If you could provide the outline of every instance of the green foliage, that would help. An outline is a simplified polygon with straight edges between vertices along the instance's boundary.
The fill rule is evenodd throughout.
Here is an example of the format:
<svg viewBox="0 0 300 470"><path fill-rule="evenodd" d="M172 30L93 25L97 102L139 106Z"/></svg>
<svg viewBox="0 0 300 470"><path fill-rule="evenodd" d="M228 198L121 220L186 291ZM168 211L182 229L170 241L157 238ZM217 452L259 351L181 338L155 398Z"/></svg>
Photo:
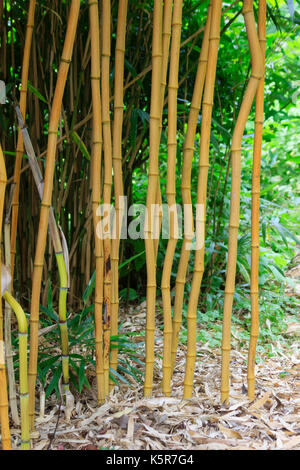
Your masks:
<svg viewBox="0 0 300 470"><path fill-rule="evenodd" d="M87 376L88 369L95 370L94 309L94 304L86 305L93 290L88 288L92 285L91 281L85 293L84 306L81 312L68 317L68 322L69 344L70 352L69 356L70 370L70 380L74 388L80 393L84 387L90 388L90 384ZM38 378L45 391L46 399L55 391L59 397L59 382L62 374L61 355L52 353L60 350L59 335L58 316L53 307L51 285L49 281L48 294L48 303L47 307L40 306L42 314L40 319L42 328L51 329L43 335L43 340L39 350L38 369ZM111 348L118 348L119 354L119 359L117 371L110 369L110 377L116 384L123 383L130 385L128 377L131 377L134 381L141 382L141 378L142 372L135 365L143 365L142 358L144 341L140 334L133 332L122 332L122 325L119 325L119 335L111 336ZM137 337L137 341L133 341L133 337ZM55 329L50 328L56 323Z"/></svg>

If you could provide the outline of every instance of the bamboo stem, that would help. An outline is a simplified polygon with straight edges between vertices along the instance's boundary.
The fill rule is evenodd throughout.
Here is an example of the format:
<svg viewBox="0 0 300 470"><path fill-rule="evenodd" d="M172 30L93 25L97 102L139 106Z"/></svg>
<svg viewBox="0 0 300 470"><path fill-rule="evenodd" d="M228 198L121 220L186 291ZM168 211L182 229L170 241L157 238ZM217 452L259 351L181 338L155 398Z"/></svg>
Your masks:
<svg viewBox="0 0 300 470"><path fill-rule="evenodd" d="M5 301L5 322L4 320L5 328L5 355L7 366L8 379L9 393L9 403L13 422L14 422L17 427L20 423L17 402L15 379L14 367L13 362L13 355L11 339L11 308L9 304ZM11 272L10 263L10 210L8 210L5 218L4 227L4 236L5 258L5 264L9 272ZM7 290L10 292L11 287L9 286Z"/></svg>
<svg viewBox="0 0 300 470"><path fill-rule="evenodd" d="M155 249L152 230L153 230L153 217L152 210L156 201L157 184L158 174L158 159L160 135L160 129L161 101L160 97L161 89L162 65L162 0L154 0L153 21L152 58L152 76L151 95L150 118L150 139L149 158L148 181L146 208L145 233L146 264L147 270L147 301L146 334L146 364L144 390L144 395L147 397L151 396L153 384L154 354L155 320L156 276Z"/></svg>
<svg viewBox="0 0 300 470"><path fill-rule="evenodd" d="M172 350L171 354L172 370L173 372L175 363L178 343L178 337L182 321L182 310L187 269L188 265L194 229L192 209L191 188L191 176L192 162L194 150L194 143L196 132L199 113L201 105L204 84L206 72L208 55L210 25L211 17L211 7L209 4L201 51L199 57L198 65L193 94L188 120L186 136L184 144L181 186L182 200L185 213L184 237L180 257L176 279L174 307L172 326Z"/></svg>
<svg viewBox="0 0 300 470"><path fill-rule="evenodd" d="M163 269L161 285L163 305L164 328L163 367L162 391L166 396L170 396L171 392L171 360L172 326L171 300L170 287L170 281L172 266L178 238L178 225L176 201L176 164L177 142L177 104L178 82L179 58L182 20L182 0L174 0L172 23L172 33L168 94L168 132L167 181L167 186L166 190L169 216L169 238L166 251Z"/></svg>
<svg viewBox="0 0 300 470"><path fill-rule="evenodd" d="M244 0L243 8L243 12L249 44L251 56L252 71L239 113L233 135L231 148L232 168L231 196L230 203L229 237L228 248L228 260L226 277L224 307L223 312L222 354L221 391L221 402L227 404L229 400L229 374L230 352L231 321L233 298L235 287L235 283L237 252L237 244L239 221L240 199L241 161L241 152L242 140L244 131L251 107L259 82L262 76L262 62L261 51L257 33L253 11L253 0Z"/></svg>
<svg viewBox="0 0 300 470"><path fill-rule="evenodd" d="M15 185L12 206L11 237L11 265L12 285L13 287L14 269L16 250L16 243L18 219L19 201L20 176L23 151L23 140L21 131L19 130L18 135L15 166L14 171L13 181ZM20 95L20 106L21 112L24 117L26 116L27 90L28 75L29 65L30 53L34 23L35 8L36 0L30 0L28 14L26 30L25 43L23 57L21 82Z"/></svg>
<svg viewBox="0 0 300 470"><path fill-rule="evenodd" d="M59 325L61 337L62 349L63 393L69 393L69 350L68 341L67 318L67 310L66 306L68 287L68 267L65 262L64 253L60 237L60 233L56 222L53 207L50 207L49 214L49 230L55 253L59 274L60 283L59 294ZM19 107L16 105L16 111L21 131L22 131L23 141L36 185L41 201L43 197L44 182L30 138L22 116Z"/></svg>
<svg viewBox="0 0 300 470"><path fill-rule="evenodd" d="M97 209L99 208L101 200L101 164L102 142L101 106L100 83L100 55L99 18L98 1L89 0L89 10L91 43L91 80L92 94L93 116L93 139L92 162L92 205L95 247L96 268L95 291L95 333L96 355L97 398L99 404L103 403L105 399L104 380L103 343L103 324L102 319L103 297L103 242L97 230L100 224L100 218Z"/></svg>
<svg viewBox="0 0 300 470"><path fill-rule="evenodd" d="M112 145L110 115L110 105L109 74L110 66L111 44L111 4L110 0L102 1L102 44L101 79L102 101L102 115L103 137L104 159L104 175L103 202L106 212L105 216L107 220L110 218L110 210L112 179ZM103 324L104 338L104 381L105 395L107 396L109 392L110 337L111 325L111 239L110 220L103 228L104 273L104 296L103 300L104 304L104 320Z"/></svg>
<svg viewBox="0 0 300 470"><path fill-rule="evenodd" d="M252 191L251 226L251 287L250 291L251 297L251 328L248 361L248 396L251 401L255 399L255 358L256 346L259 330L259 292L258 287L259 265L259 214L260 182L261 150L262 145L264 112L264 85L265 63L266 27L266 0L259 0L258 21L258 34L261 51L263 64L263 75L258 85L256 96L255 124L253 158Z"/></svg>
<svg viewBox="0 0 300 470"><path fill-rule="evenodd" d="M120 237L122 227L122 222L124 210L124 205L123 200L124 192L122 168L122 138L123 116L124 104L123 106L124 84L124 66L125 44L127 8L128 0L119 0L115 57L115 73L114 96L114 111L113 134L113 148L112 157L114 176L115 206L114 231L114 236L111 247L112 278L113 280L111 310L111 335L118 335L119 288L118 290L119 279L118 269L119 261ZM114 343L114 347L111 351L111 368L117 371L118 354L117 343ZM112 389L115 383L111 382L109 387Z"/></svg>
<svg viewBox="0 0 300 470"><path fill-rule="evenodd" d="M31 446L30 441L29 410L28 405L28 387L27 364L27 353L28 331L27 320L24 312L18 302L14 299L10 293L6 290L2 296L11 307L17 317L19 333L19 354L20 386L20 398L21 420L21 450L30 450Z"/></svg>
<svg viewBox="0 0 300 470"><path fill-rule="evenodd" d="M164 101L165 92L169 59L169 54L171 31L172 18L172 14L173 0L165 0L163 8L162 37L162 71L160 96L161 102L160 129L159 144L161 140L162 124ZM154 246L155 260L155 266L156 266L162 220L162 209L161 211L162 203L161 189L160 184L159 177L157 177L156 200L156 205L154 213L154 229L155 237L153 242Z"/></svg>
<svg viewBox="0 0 300 470"><path fill-rule="evenodd" d="M29 411L31 428L34 428L35 388L37 369L38 340L39 304L43 266L43 261L45 249L48 223L52 192L57 138L58 124L60 116L61 107L64 90L72 54L80 7L80 0L72 0L69 16L64 46L61 61L58 72L57 81L53 101L50 118L48 134L48 143L44 186L39 225L34 263L30 317L30 344L29 367Z"/></svg>
<svg viewBox="0 0 300 470"><path fill-rule="evenodd" d="M205 241L204 237L206 212L206 200L209 159L210 133L216 71L220 32L220 25L222 0L212 0L211 26L210 26L208 58L202 108L201 134L200 145L197 196L196 225L196 246L193 276L188 306L187 315L188 331L187 354L184 384L184 398L190 398L192 394L194 372L196 356L196 341L197 311L198 301L204 269L204 257Z"/></svg>
<svg viewBox="0 0 300 470"><path fill-rule="evenodd" d="M11 450L11 445L9 424L8 407L7 386L5 362L5 356L3 336L3 325L2 298L2 291L4 291L6 287L3 281L1 271L0 278L0 291L1 295L0 300L0 419L1 427L2 449L5 450ZM1 250L2 226L3 216L4 200L7 180L6 167L1 145L0 146L0 261L1 259Z"/></svg>

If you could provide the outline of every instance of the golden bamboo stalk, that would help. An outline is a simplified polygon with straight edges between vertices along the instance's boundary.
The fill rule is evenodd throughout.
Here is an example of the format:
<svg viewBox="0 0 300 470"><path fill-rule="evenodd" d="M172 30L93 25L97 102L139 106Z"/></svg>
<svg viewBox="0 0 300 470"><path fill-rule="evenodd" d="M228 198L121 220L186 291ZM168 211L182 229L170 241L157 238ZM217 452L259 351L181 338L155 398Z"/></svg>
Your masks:
<svg viewBox="0 0 300 470"><path fill-rule="evenodd" d="M260 182L261 150L262 145L264 112L264 85L265 63L266 27L266 0L259 0L258 21L258 35L262 55L263 69L263 75L258 85L256 97L255 124L253 158L252 191L251 226L251 287L250 291L251 297L251 328L248 361L248 371L247 375L248 383L248 396L251 401L255 399L255 360L256 346L259 329L259 292L258 287L259 265L259 214Z"/></svg>
<svg viewBox="0 0 300 470"><path fill-rule="evenodd" d="M147 301L146 334L146 363L144 389L144 395L147 397L151 395L153 384L154 352L155 321L156 275L155 250L152 229L153 231L153 217L152 210L156 200L158 172L158 159L160 135L161 105L160 95L161 91L162 63L162 0L154 0L153 21L152 56L152 77L151 94L150 117L150 140L149 157L148 184L146 206L145 231L146 264L147 270Z"/></svg>
<svg viewBox="0 0 300 470"><path fill-rule="evenodd" d="M166 189L169 218L169 238L166 251L163 268L161 285L163 306L164 326L163 370L162 390L166 396L170 396L171 390L171 356L172 334L172 321L171 304L170 281L172 266L178 238L178 225L176 201L176 164L177 142L177 104L178 82L179 60L182 18L182 0L174 0L172 23L172 34L170 58L169 84L168 87L168 136L167 143L168 147L167 166L167 185Z"/></svg>
<svg viewBox="0 0 300 470"><path fill-rule="evenodd" d="M16 250L16 242L18 218L19 202L20 177L23 149L23 140L21 131L19 130L18 135L15 166L14 171L13 181L15 184L12 206L11 237L11 265L12 285L13 287L13 279ZM21 112L24 117L26 116L27 90L29 63L33 29L34 28L35 0L30 0L29 5L24 48L22 68L20 95L20 106Z"/></svg>
<svg viewBox="0 0 300 470"><path fill-rule="evenodd" d="M178 341L178 337L182 320L182 310L186 277L186 273L188 265L194 228L192 211L191 188L191 176L192 162L194 150L194 143L199 113L201 105L204 84L207 66L211 12L211 7L209 4L201 51L199 57L198 66L188 120L187 129L184 145L181 186L182 199L185 212L185 217L184 236L176 279L174 307L172 326L172 349L171 353L172 371L174 370Z"/></svg>
<svg viewBox="0 0 300 470"><path fill-rule="evenodd" d="M200 145L197 196L196 223L196 245L194 267L192 282L187 313L188 336L187 343L187 353L184 384L184 398L190 398L192 394L194 372L196 356L196 343L197 311L198 301L204 269L205 229L207 184L209 160L210 132L216 71L218 51L220 35L220 25L222 0L212 0L211 26L210 26L208 58L202 108L201 134Z"/></svg>
<svg viewBox="0 0 300 470"><path fill-rule="evenodd" d="M21 427L21 450L30 450L31 446L30 441L29 408L28 407L28 386L27 363L27 353L28 331L27 320L24 312L18 302L14 299L10 293L6 290L3 295L6 302L10 305L16 316L18 321L19 353L20 389Z"/></svg>
<svg viewBox="0 0 300 470"><path fill-rule="evenodd" d="M120 234L121 234L124 209L123 197L124 193L122 167L122 135L123 119L124 71L125 41L126 33L127 0L119 0L117 27L116 45L115 56L115 72L114 95L114 109L112 158L114 175L115 209L114 225L113 236L111 247L112 279L111 324L111 335L118 335L119 290L118 286L119 282L118 268L119 262ZM114 343L114 347L111 352L111 368L117 371L118 354L117 343ZM113 389L114 383L111 381L110 388Z"/></svg>
<svg viewBox="0 0 300 470"><path fill-rule="evenodd" d="M162 125L162 119L164 103L165 89L166 87L167 73L169 61L169 52L171 32L172 14L173 0L165 0L163 8L162 39L162 66L161 89L160 93L161 105L160 126L160 130L159 143L161 139ZM155 236L154 241L155 265L156 267L160 234L161 230L162 216L162 211L160 210L162 203L161 191L159 177L157 177L156 204L154 215L154 226Z"/></svg>
<svg viewBox="0 0 300 470"><path fill-rule="evenodd" d="M30 316L30 337L29 374L29 411L31 428L34 428L35 388L37 369L38 340L39 304L43 266L43 261L45 249L49 214L51 203L57 139L58 125L60 114L63 95L73 49L80 7L80 0L72 0L70 9L65 41L61 61L58 72L57 80L50 117L48 136L47 154L43 194L38 233L36 250L34 262Z"/></svg>
<svg viewBox="0 0 300 470"><path fill-rule="evenodd" d="M92 205L95 247L96 270L95 289L95 329L96 363L97 391L98 404L103 403L105 398L104 381L103 342L103 324L102 319L103 297L103 242L97 230L100 225L100 218L97 211L101 202L101 164L102 142L101 106L100 83L100 47L99 24L99 17L98 0L89 0L89 14L91 41L91 80L92 94L93 116L93 141L91 177L92 177Z"/></svg>
<svg viewBox="0 0 300 470"><path fill-rule="evenodd" d="M231 149L232 173L230 209L228 255L228 260L226 277L224 307L223 312L222 353L221 392L221 402L227 404L229 400L229 374L230 352L231 321L233 298L235 287L235 283L237 252L237 244L239 221L240 199L241 161L241 150L243 134L255 94L263 73L261 50L258 38L253 11L253 0L244 0L243 7L243 14L250 48L252 71L239 113L233 134Z"/></svg>
<svg viewBox="0 0 300 470"><path fill-rule="evenodd" d="M68 287L69 282L68 277L68 272L69 268L66 264L64 256L66 250L63 249L60 236L65 237L61 231L61 236L56 222L53 207L50 207L49 214L49 230L55 253L59 274L60 281L59 294L59 325L61 337L62 349L63 391L64 395L69 394L69 350L68 341L67 318L67 310L66 306ZM18 106L16 106L16 111L23 138L23 142L32 172L41 201L43 196L44 181L42 175L27 128Z"/></svg>
<svg viewBox="0 0 300 470"><path fill-rule="evenodd" d="M107 221L110 216L109 208L111 200L112 174L112 145L110 115L110 99L109 78L111 47L111 1L107 0L102 3L102 41L101 64L101 80L102 102L103 150L104 148L104 175L103 202L106 214L105 214ZM104 273L104 287L103 291L104 297L103 301L104 305L104 320L103 324L104 338L104 381L105 395L109 394L110 335L111 325L111 260L110 221L103 228Z"/></svg>
<svg viewBox="0 0 300 470"><path fill-rule="evenodd" d="M1 302L2 292L5 288L1 272L0 277L0 291L1 295L0 302L0 419L1 427L2 449L5 450L10 450L11 446L9 422L8 408L7 385L6 375L5 358L3 335L3 323L2 300ZM1 247L2 229L3 213L5 192L7 180L6 167L1 145L0 146L0 261L1 259Z"/></svg>

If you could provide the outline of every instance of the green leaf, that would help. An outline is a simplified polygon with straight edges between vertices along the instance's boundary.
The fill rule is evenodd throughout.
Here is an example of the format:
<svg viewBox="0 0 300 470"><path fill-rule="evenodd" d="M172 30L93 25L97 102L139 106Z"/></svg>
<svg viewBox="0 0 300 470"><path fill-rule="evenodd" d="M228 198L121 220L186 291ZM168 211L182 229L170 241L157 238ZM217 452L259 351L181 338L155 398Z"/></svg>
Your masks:
<svg viewBox="0 0 300 470"><path fill-rule="evenodd" d="M138 297L137 293L134 288L129 288L129 291L126 287L119 292L119 296L123 299L126 299L127 297L127 291L128 293L128 300L134 300Z"/></svg>
<svg viewBox="0 0 300 470"><path fill-rule="evenodd" d="M84 292L83 297L83 302L86 303L86 302L90 296L95 286L96 271L94 271L88 284Z"/></svg>
<svg viewBox="0 0 300 470"><path fill-rule="evenodd" d="M79 148L84 157L89 161L90 161L90 155L85 145L76 131L73 130L70 134L70 136L73 141Z"/></svg>
<svg viewBox="0 0 300 470"><path fill-rule="evenodd" d="M43 96L28 80L27 85L28 90L31 92L38 98L46 104L48 104L47 100L43 97Z"/></svg>
<svg viewBox="0 0 300 470"><path fill-rule="evenodd" d="M132 261L139 257L145 253L145 250L143 250L143 251L133 256L125 261L119 265L119 270L123 268L123 267L127 265Z"/></svg>

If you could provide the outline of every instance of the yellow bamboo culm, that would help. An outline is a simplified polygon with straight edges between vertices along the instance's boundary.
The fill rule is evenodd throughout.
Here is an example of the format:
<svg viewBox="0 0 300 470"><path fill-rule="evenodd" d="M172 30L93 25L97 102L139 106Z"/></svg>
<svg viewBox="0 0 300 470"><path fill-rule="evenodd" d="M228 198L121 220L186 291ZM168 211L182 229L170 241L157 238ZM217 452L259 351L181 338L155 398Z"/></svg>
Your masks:
<svg viewBox="0 0 300 470"><path fill-rule="evenodd" d="M49 230L55 253L59 274L60 285L59 288L59 325L61 337L62 351L63 390L64 394L68 400L71 395L69 389L69 348L68 341L67 318L67 307L66 309L68 286L69 282L68 275L68 270L65 258L59 231L55 218L53 207L50 207L49 212ZM16 106L16 111L19 123L19 128L22 130L23 142L28 157L29 163L40 198L42 201L43 195L44 182L42 175L27 128L18 106ZM61 232L62 238L64 238L62 231Z"/></svg>
<svg viewBox="0 0 300 470"><path fill-rule="evenodd" d="M191 194L191 176L192 162L194 150L194 143L196 132L199 113L201 105L204 84L207 65L211 12L210 4L208 8L207 20L205 26L203 40L199 59L192 100L189 113L186 136L184 144L181 185L181 189L184 212L184 218L185 222L184 229L184 235L178 268L176 279L174 307L172 325L172 348L171 355L172 371L173 373L175 363L178 344L178 337L182 321L182 310L187 270L194 230Z"/></svg>
<svg viewBox="0 0 300 470"><path fill-rule="evenodd" d="M20 391L21 426L21 450L30 450L31 446L30 441L30 433L28 391L27 359L28 328L26 316L23 310L19 304L8 291L4 291L3 297L10 306L16 315L18 324L19 350Z"/></svg>
<svg viewBox="0 0 300 470"><path fill-rule="evenodd" d="M6 375L5 358L4 343L3 339L0 339L0 414L1 434L2 450L11 450L11 443L9 421L8 403L7 384Z"/></svg>
<svg viewBox="0 0 300 470"><path fill-rule="evenodd" d="M51 205L55 159L57 141L58 125L60 114L63 95L73 49L80 7L80 0L72 0L70 9L65 41L61 61L58 72L57 82L52 105L49 126L47 152L44 186L36 248L34 263L30 315L30 343L29 366L28 374L29 376L29 412L31 429L34 429L35 388L37 369L38 341L39 305L44 256L46 242L49 212Z"/></svg>
<svg viewBox="0 0 300 470"><path fill-rule="evenodd" d="M11 237L11 266L12 286L13 288L14 269L16 250L17 224L18 224L19 199L20 177L23 149L22 131L19 129L18 134L15 165L13 179L15 186L13 197L12 206ZM21 79L20 98L20 108L25 121L26 114L27 92L27 88L29 64L30 54L34 24L35 7L36 1L34 0L30 0L29 5L24 48Z"/></svg>
<svg viewBox="0 0 300 470"><path fill-rule="evenodd" d="M169 240L167 246L163 268L161 285L163 306L164 328L163 367L162 392L169 397L171 393L171 355L172 333L171 295L170 290L170 279L173 262L178 236L178 223L176 201L176 165L177 143L177 103L178 81L179 59L182 18L182 0L174 0L172 23L172 32L168 94L168 136L167 143L168 147L167 166L167 185L166 190L169 218Z"/></svg>
<svg viewBox="0 0 300 470"><path fill-rule="evenodd" d="M209 157L210 135L213 101L218 51L220 35L220 25L222 0L212 0L211 24L210 26L208 58L202 108L201 135L200 142L199 163L198 184L197 189L196 226L196 245L194 267L192 282L187 312L187 324L188 330L186 363L184 385L184 398L189 398L192 396L194 372L196 356L196 343L197 311L198 301L204 269L205 228L207 183L209 162Z"/></svg>
<svg viewBox="0 0 300 470"><path fill-rule="evenodd" d="M115 72L114 95L114 110L113 133L113 144L112 157L114 177L115 211L113 236L111 247L112 281L111 322L111 336L118 335L119 288L119 276L118 272L119 260L120 236L122 229L122 222L124 211L124 203L123 198L124 194L122 164L122 133L123 121L124 69L125 45L127 9L128 0L119 0L117 27L116 45L115 56ZM117 370L118 354L117 343L114 343L111 352L111 369ZM114 387L114 382L110 381L110 389Z"/></svg>
<svg viewBox="0 0 300 470"><path fill-rule="evenodd" d="M163 8L162 33L162 46L161 85L160 97L161 101L160 130L159 143L161 139L162 125L164 101L168 67L169 61L169 53L171 32L172 14L173 0L165 0ZM154 246L155 266L157 266L157 258L162 220L162 201L159 177L157 177L156 200L156 204L154 214L154 225L153 229L154 237Z"/></svg>
<svg viewBox="0 0 300 470"><path fill-rule="evenodd" d="M109 73L110 67L111 43L111 4L110 0L102 1L102 42L101 79L102 101L102 115L103 137L104 161L104 176L103 199L104 208L105 213L104 218L106 219L103 225L103 241L104 263L104 290L103 295L104 319L103 323L104 339L104 387L106 397L109 393L109 376L110 354L111 308L111 251L110 208L112 180L112 143L111 134L110 111L109 103L110 103Z"/></svg>
<svg viewBox="0 0 300 470"><path fill-rule="evenodd" d="M251 300L251 328L248 361L248 371L247 375L248 383L248 396L251 401L255 399L255 357L256 347L259 329L259 294L258 287L259 265L259 214L260 182L261 150L262 144L264 112L264 84L265 62L266 28L266 0L259 0L258 19L258 35L262 55L263 69L263 75L258 85L256 96L255 123L254 138L253 161L252 186L251 232L251 286L250 290Z"/></svg>
<svg viewBox="0 0 300 470"><path fill-rule="evenodd" d="M258 38L253 11L253 0L244 0L243 7L243 12L250 49L252 71L239 113L233 134L231 149L232 172L231 183L230 215L229 226L228 259L226 278L223 317L222 346L221 396L221 403L229 404L229 374L230 352L231 321L233 298L235 287L236 264L237 258L237 245L239 221L240 201L241 161L241 150L243 134L258 85L263 73L261 49Z"/></svg>
<svg viewBox="0 0 300 470"><path fill-rule="evenodd" d="M11 441L10 436L8 403L7 386L4 343L3 338L3 318L2 303L1 299L2 295L3 287L2 273L0 273L0 295L1 293L0 302L0 416L1 430L2 450L11 450ZM1 247L2 229L3 215L4 201L7 179L5 162L1 146L0 144L0 261L1 259Z"/></svg>
<svg viewBox="0 0 300 470"><path fill-rule="evenodd" d="M148 184L146 206L145 231L146 264L147 272L147 302L146 325L146 366L145 371L144 394L147 397L151 396L153 385L154 355L155 319L156 283L156 274L155 249L153 237L153 210L156 200L158 176L158 159L160 136L161 106L161 100L160 96L161 90L162 64L162 0L154 0L153 21L152 54L152 75L150 117L150 140L149 157Z"/></svg>
<svg viewBox="0 0 300 470"><path fill-rule="evenodd" d="M102 319L103 297L103 242L100 229L100 215L97 211L100 205L101 199L101 161L102 145L103 141L102 136L101 111L100 76L100 47L99 24L99 17L98 0L89 0L89 10L91 42L91 80L92 94L93 116L93 138L92 161L91 175L92 179L92 204L95 246L96 269L95 290L95 334L96 356L97 397L99 406L105 399L104 382L103 343L103 323Z"/></svg>
<svg viewBox="0 0 300 470"><path fill-rule="evenodd" d="M9 404L11 413L11 417L15 425L19 427L20 423L17 401L15 378L15 374L13 362L13 358L14 356L12 348L11 329L11 316L12 312L10 306L5 302L5 319L4 324L5 334L4 338L5 344L5 356L7 368L9 396ZM5 258L5 264L10 274L11 272L11 268L10 263L11 259L10 246L10 234L11 232L10 227L11 205L13 193L13 186L11 186L10 194L4 221L4 236ZM8 288L11 292L11 283Z"/></svg>

